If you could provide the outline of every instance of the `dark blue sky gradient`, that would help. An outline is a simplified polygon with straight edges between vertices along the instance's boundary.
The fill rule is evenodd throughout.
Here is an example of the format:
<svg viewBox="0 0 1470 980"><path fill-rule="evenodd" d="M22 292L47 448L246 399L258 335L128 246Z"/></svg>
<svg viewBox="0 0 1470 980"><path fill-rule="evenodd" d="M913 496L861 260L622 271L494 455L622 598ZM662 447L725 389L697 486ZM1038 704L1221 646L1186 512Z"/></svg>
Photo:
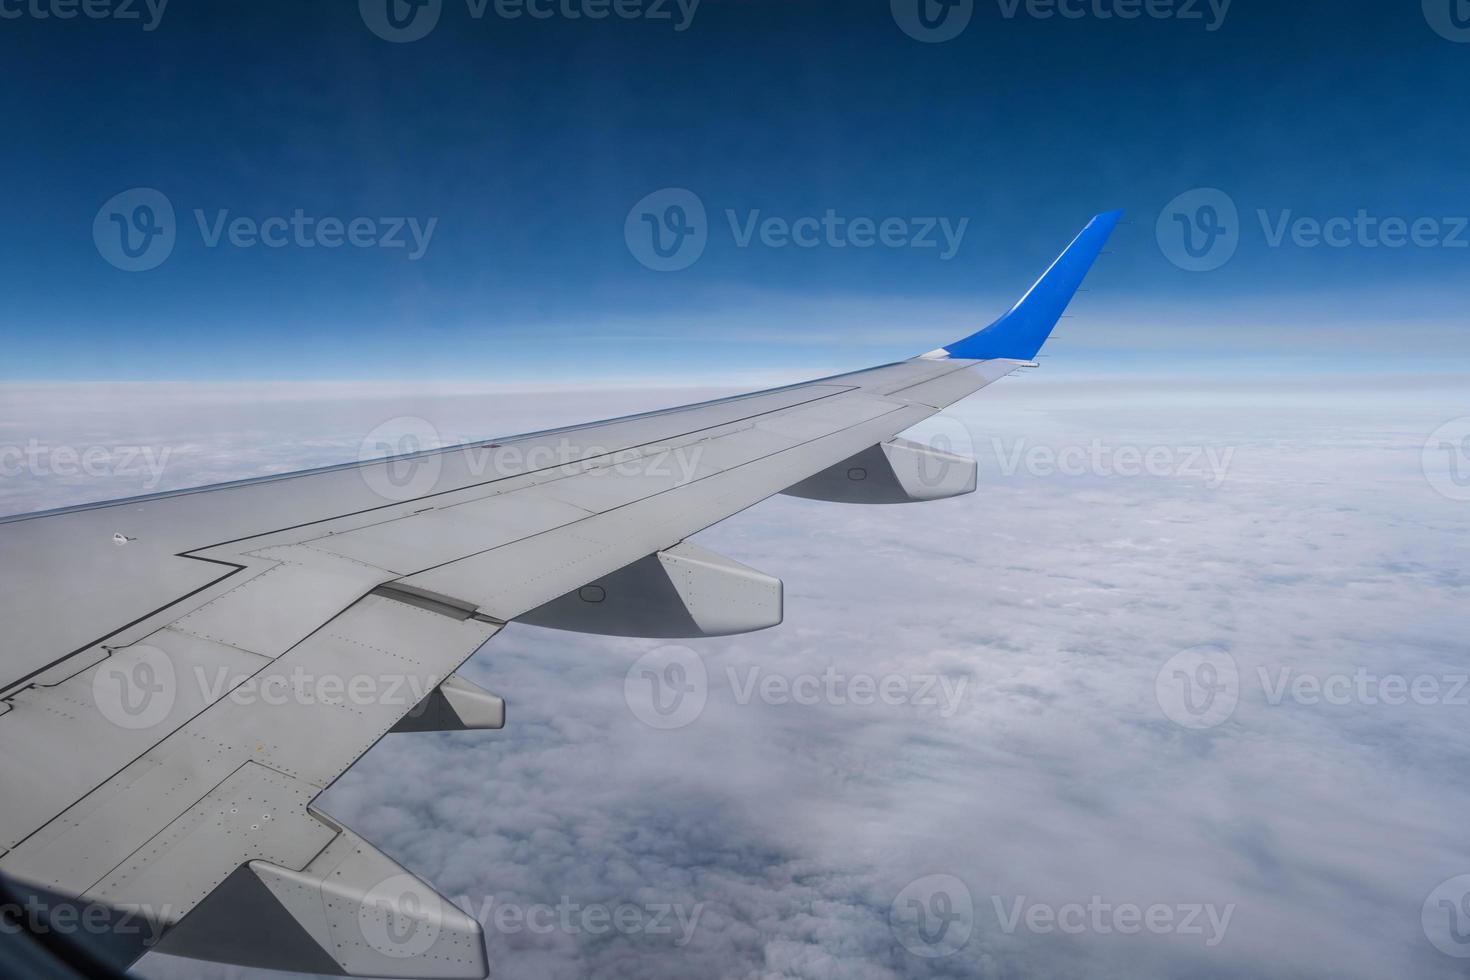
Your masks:
<svg viewBox="0 0 1470 980"><path fill-rule="evenodd" d="M922 352L994 317L1096 211L1123 207L1132 220L1095 274L1072 348L1091 363L1338 363L1436 365L1464 356L1470 248L1268 248L1254 212L1447 218L1469 214L1465 111L1470 49L1432 32L1418 3L1236 0L1219 31L1179 20L1005 19L996 0L980 0L968 31L946 44L920 44L898 30L886 0L704 0L686 32L666 22L470 19L463 0L447 0L438 28L421 42L390 45L367 30L355 4L265 0L244 4L173 0L156 31L114 21L2 20L4 148L2 378L459 378L494 381L563 376L848 366ZM794 218L815 215L970 218L962 248L951 262L921 249L737 248L725 226L724 209ZM192 209L263 218L277 214L438 218L426 255L409 262L403 250L203 247ZM1245 227L1238 255L1218 271L1191 274L1169 263L1155 240L1154 220L1174 196L1198 186L1223 188L1239 205ZM659 274L638 264L623 239L624 220L635 201L665 186L693 189L708 207L713 230L706 254L686 271ZM101 260L92 238L92 218L111 195L137 186L161 189L177 209L180 240L167 262L150 272L124 273Z"/></svg>

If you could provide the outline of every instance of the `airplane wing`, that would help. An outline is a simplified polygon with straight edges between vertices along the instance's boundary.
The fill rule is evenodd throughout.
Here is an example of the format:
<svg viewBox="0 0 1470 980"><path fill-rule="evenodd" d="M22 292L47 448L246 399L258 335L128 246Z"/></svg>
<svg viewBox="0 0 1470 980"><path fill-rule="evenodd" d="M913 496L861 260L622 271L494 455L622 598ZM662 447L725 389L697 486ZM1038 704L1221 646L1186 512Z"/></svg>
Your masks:
<svg viewBox="0 0 1470 980"><path fill-rule="evenodd" d="M819 381L590 425L282 476L11 518L0 525L0 873L48 915L94 915L107 923L108 961L125 966L148 948L230 964L350 976L481 977L488 972L479 924L315 805L317 796L388 732L500 728L505 704L454 672L509 621L610 635L699 637L745 632L781 622L781 582L686 542L691 535L780 492L849 503L892 503L949 497L975 489L975 463L894 437L920 421L1033 360L1122 215L1097 216L1018 304L989 328L925 356Z"/></svg>

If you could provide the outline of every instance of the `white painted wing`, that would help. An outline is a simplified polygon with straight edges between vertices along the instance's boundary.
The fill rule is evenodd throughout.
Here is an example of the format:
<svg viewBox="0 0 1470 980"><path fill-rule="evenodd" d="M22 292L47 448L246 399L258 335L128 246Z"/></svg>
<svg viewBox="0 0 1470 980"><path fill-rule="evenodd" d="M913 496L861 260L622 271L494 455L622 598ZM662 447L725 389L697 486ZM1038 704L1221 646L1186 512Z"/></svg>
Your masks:
<svg viewBox="0 0 1470 980"><path fill-rule="evenodd" d="M929 356L821 381L609 422L374 462L0 521L0 621L6 625L0 667L0 872L53 903L91 903L119 914L141 913L169 952L245 965L364 976L484 976L486 967L479 926L417 879L311 805L319 794L390 730L499 727L504 704L452 674L508 620L654 636L667 618L642 582L664 582L688 635L708 635L779 622L779 583L751 571L682 543L688 536L790 487L814 497L884 468L887 498L902 495L913 444L881 445L930 415L1018 368L1024 359ZM119 930L111 959L125 965L147 947ZM635 600L629 608L603 599L631 580Z"/></svg>

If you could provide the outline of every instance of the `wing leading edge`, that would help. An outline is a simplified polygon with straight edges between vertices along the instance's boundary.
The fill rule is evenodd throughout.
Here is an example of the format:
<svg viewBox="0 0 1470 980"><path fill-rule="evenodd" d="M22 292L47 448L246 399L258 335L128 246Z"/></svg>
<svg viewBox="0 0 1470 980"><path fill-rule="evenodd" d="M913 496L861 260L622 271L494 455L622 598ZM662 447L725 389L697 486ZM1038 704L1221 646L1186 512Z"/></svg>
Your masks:
<svg viewBox="0 0 1470 980"><path fill-rule="evenodd" d="M505 703L453 673L508 621L608 635L700 637L766 628L781 622L781 582L685 541L689 536L777 493L856 504L895 504L957 496L975 490L975 463L897 437L914 424L1026 364L1044 343L1120 218L1116 211L1095 218L1014 308L986 329L924 357L781 389L569 429L365 464L0 521L0 608L12 630L0 671L0 867L16 887L142 918L158 944L117 942L111 960L122 966L150 948L226 963L358 976L483 976L487 968L479 924L315 806L316 797L386 733L500 728ZM340 696L270 701L261 692L287 689L301 677L396 678L396 696L357 704ZM529 461L554 442L561 455L551 466ZM415 479L388 479L407 466ZM514 447L514 464L495 454Z"/></svg>

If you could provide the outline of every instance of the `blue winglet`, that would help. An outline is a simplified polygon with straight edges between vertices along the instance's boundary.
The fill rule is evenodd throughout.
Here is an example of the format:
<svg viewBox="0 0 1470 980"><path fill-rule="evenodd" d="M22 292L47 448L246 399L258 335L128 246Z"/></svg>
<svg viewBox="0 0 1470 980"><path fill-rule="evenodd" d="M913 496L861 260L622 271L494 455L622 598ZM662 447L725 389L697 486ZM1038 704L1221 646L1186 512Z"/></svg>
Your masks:
<svg viewBox="0 0 1470 980"><path fill-rule="evenodd" d="M1123 215L1121 210L1097 215L1013 308L993 324L970 336L944 348L950 357L965 359L1006 359L1033 360L1045 343Z"/></svg>

